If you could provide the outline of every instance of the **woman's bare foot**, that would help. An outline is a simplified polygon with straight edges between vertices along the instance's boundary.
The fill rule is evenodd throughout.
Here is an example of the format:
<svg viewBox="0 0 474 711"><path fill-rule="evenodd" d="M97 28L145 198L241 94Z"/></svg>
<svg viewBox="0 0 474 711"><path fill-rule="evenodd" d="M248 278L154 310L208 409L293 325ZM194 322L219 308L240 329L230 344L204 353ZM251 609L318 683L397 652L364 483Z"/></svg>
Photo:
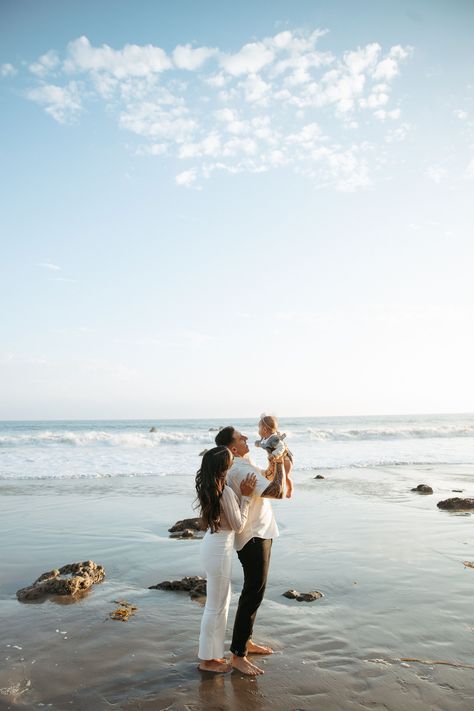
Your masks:
<svg viewBox="0 0 474 711"><path fill-rule="evenodd" d="M273 650L269 647L268 647L254 643L252 640L249 640L247 644L247 654L255 654L268 655L273 654Z"/></svg>
<svg viewBox="0 0 474 711"><path fill-rule="evenodd" d="M221 658L222 659L201 660L201 661L198 667L200 670L205 671L220 673L225 673L231 671L232 667L230 663L227 659Z"/></svg>
<svg viewBox="0 0 474 711"><path fill-rule="evenodd" d="M231 663L232 667L237 670L244 674L251 676L257 676L265 673L263 670L257 666L253 664L245 657L240 657L232 654Z"/></svg>

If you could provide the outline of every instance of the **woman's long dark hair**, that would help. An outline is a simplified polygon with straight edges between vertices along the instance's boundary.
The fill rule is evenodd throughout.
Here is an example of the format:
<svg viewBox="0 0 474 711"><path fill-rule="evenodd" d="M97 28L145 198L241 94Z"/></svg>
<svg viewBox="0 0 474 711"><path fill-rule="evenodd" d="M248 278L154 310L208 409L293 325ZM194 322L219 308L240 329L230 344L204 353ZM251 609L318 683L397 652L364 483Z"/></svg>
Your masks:
<svg viewBox="0 0 474 711"><path fill-rule="evenodd" d="M232 463L232 455L229 449L225 446L217 446L207 451L203 456L201 466L196 475L195 487L202 520L202 527L205 531L208 527L212 533L217 532L220 527L220 502L225 484L226 474Z"/></svg>

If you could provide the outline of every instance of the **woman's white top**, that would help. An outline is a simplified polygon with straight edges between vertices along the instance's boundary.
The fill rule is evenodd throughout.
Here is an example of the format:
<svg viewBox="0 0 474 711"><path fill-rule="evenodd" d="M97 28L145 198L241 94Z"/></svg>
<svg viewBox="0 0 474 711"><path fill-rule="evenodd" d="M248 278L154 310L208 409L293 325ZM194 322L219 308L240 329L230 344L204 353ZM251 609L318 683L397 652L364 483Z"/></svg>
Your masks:
<svg viewBox="0 0 474 711"><path fill-rule="evenodd" d="M249 540L255 537L266 539L274 539L279 535L278 528L273 513L271 504L268 498L261 497L270 482L262 475L262 471L252 463L247 454L245 457L235 457L233 464L227 474L227 482L239 499L240 484L249 473L256 475L257 481L250 504L247 522L241 530L236 532L234 545L237 551L241 550Z"/></svg>
<svg viewBox="0 0 474 711"><path fill-rule="evenodd" d="M240 503L237 496L229 486L225 484L220 502L221 513L220 530L232 530L238 533L242 532L246 524L248 518L250 503L250 497L246 496L242 496Z"/></svg>

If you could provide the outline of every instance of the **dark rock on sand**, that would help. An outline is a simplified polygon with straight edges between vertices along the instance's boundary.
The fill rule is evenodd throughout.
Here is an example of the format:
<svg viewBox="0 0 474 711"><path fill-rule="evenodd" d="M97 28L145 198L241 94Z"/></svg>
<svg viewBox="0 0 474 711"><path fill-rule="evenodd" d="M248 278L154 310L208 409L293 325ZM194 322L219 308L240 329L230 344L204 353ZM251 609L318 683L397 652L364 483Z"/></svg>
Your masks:
<svg viewBox="0 0 474 711"><path fill-rule="evenodd" d="M433 494L433 490L429 485L425 484L420 484L416 487L411 489L411 491L426 494Z"/></svg>
<svg viewBox="0 0 474 711"><path fill-rule="evenodd" d="M202 531L202 523L200 518L188 518L190 519L179 520L170 528L168 530L170 533L181 532L185 531L187 529L198 531Z"/></svg>
<svg viewBox="0 0 474 711"><path fill-rule="evenodd" d="M37 600L48 595L67 595L71 596L88 589L95 583L101 582L105 576L105 571L102 565L95 564L94 562L89 560L65 565L59 569L54 569L44 573L31 585L25 588L18 590L16 594L19 601Z"/></svg>
<svg viewBox="0 0 474 711"><path fill-rule="evenodd" d="M149 586L149 589L169 590L190 592L189 593L192 599L204 597L206 596L206 579L199 576L192 576L188 577L184 577L181 581L164 581L155 585Z"/></svg>
<svg viewBox="0 0 474 711"><path fill-rule="evenodd" d="M442 509L452 510L467 509L474 509L474 498L466 498L454 497L438 502L437 506Z"/></svg>
<svg viewBox="0 0 474 711"><path fill-rule="evenodd" d="M313 591L306 593L301 593L295 590L288 590L282 595L289 599L295 599L300 602L301 601L309 602L314 601L323 597L322 593L318 591Z"/></svg>
<svg viewBox="0 0 474 711"><path fill-rule="evenodd" d="M200 539L203 537L196 534L194 530L190 529L183 529L182 531L178 531L170 533L170 538L179 539Z"/></svg>
<svg viewBox="0 0 474 711"><path fill-rule="evenodd" d="M319 474L315 476L314 479L320 479L318 480L325 479L325 477L323 475Z"/></svg>

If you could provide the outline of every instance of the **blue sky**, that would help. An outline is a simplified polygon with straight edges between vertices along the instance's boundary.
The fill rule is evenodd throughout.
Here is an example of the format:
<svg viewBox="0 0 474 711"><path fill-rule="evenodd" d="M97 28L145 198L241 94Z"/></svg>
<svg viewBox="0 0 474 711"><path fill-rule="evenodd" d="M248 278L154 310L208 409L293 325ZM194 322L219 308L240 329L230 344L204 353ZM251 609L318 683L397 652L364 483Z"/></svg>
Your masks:
<svg viewBox="0 0 474 711"><path fill-rule="evenodd" d="M0 12L0 76L2 201L0 217L2 322L0 346L0 418L39 418L251 416L270 409L282 415L311 415L474 411L473 349L472 209L474 178L473 30L474 6L471 2L137 2L46 2L3 2Z"/></svg>

